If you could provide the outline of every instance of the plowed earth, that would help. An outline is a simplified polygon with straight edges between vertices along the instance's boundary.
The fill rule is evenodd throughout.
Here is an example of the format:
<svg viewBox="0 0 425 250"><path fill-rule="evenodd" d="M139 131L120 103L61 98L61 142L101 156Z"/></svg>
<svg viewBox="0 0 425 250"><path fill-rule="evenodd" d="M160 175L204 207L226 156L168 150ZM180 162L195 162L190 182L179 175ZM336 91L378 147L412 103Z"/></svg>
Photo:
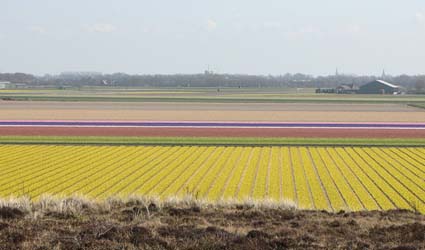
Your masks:
<svg viewBox="0 0 425 250"><path fill-rule="evenodd" d="M306 104L284 103L280 104L246 103L241 104L229 103L123 103L93 102L14 102L1 102L0 109L0 120L74 120L78 121L97 120L122 121L168 121L229 121L306 122L358 122L377 123L382 122L425 123L425 112L421 109L395 104ZM0 127L0 135L45 136L167 136L177 137L181 136L194 137L198 136L207 137L295 137L362 138L425 138L425 129L366 129L290 128L196 128L182 127L176 128L124 127L10 127Z"/></svg>
<svg viewBox="0 0 425 250"><path fill-rule="evenodd" d="M307 137L314 138L425 138L425 129L353 129L301 128L152 128L140 127L136 128L132 127L42 127L0 127L0 135L15 136L136 136L169 137L294 137L303 138Z"/></svg>

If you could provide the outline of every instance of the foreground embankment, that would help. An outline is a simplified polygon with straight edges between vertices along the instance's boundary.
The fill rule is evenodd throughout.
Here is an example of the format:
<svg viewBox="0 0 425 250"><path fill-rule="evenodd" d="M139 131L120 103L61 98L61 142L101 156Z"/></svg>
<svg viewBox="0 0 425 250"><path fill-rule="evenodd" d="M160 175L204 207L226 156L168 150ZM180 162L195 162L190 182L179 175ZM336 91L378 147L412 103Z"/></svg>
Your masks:
<svg viewBox="0 0 425 250"><path fill-rule="evenodd" d="M361 212L349 213L342 211L335 213L316 211L302 211L287 207L259 206L250 203L236 204L224 204L213 206L190 200L159 202L147 199L135 198L124 200L112 199L102 202L96 202L80 198L56 199L46 197L38 202L32 202L27 199L12 199L0 201L0 249L425 249L425 216L404 210Z"/></svg>

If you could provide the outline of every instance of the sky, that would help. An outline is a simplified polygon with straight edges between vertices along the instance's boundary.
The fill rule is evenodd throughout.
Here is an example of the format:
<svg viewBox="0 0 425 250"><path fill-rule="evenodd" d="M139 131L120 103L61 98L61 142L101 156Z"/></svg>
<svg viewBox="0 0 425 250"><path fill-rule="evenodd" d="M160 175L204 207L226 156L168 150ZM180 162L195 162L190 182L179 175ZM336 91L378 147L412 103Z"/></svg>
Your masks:
<svg viewBox="0 0 425 250"><path fill-rule="evenodd" d="M261 0L71 0L0 0L0 72L23 72L41 75L48 73L55 74L65 71L94 71L106 73L121 72L132 74L151 74L200 73L209 68L217 73L277 75L297 72L314 75L331 75L337 67L340 73L363 75L380 75L383 69L390 75L409 74L425 74L425 0Z"/></svg>

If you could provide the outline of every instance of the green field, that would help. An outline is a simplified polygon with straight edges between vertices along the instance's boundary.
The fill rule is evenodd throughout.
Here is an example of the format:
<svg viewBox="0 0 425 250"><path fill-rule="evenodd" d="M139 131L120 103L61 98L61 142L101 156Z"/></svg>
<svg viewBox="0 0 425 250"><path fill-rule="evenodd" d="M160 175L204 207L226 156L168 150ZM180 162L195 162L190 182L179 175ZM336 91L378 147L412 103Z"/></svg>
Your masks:
<svg viewBox="0 0 425 250"><path fill-rule="evenodd" d="M95 101L128 102L214 102L229 103L233 102L240 103L248 102L255 103L395 103L404 104L425 105L425 95L401 95L397 96L385 95L349 95L327 94L315 94L314 89L308 88L304 89L274 88L252 88L248 89L226 88L220 88L219 92L214 88L186 88L164 89L124 88L105 88L93 88L71 89L60 90L56 89L12 89L0 90L0 99L7 100L30 101Z"/></svg>
<svg viewBox="0 0 425 250"><path fill-rule="evenodd" d="M289 146L293 145L297 146L310 146L314 145L329 146L418 146L420 147L425 146L425 139L408 139L404 138L396 139L348 138L252 138L240 137L230 138L208 137L113 137L85 136L81 137L77 136L0 136L0 144L66 144L105 145L195 145L214 145L218 146L223 145L246 146L252 145L263 146Z"/></svg>

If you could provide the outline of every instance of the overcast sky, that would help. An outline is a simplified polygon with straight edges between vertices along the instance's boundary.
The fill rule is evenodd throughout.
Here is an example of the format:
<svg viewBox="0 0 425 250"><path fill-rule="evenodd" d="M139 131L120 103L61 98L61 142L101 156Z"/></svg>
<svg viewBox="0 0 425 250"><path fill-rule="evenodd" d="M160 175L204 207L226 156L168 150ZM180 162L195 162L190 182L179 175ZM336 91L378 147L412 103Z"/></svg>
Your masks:
<svg viewBox="0 0 425 250"><path fill-rule="evenodd" d="M82 0L0 0L0 72L23 72L41 74L68 71L98 71L106 73L119 72L145 74L194 73L203 72L209 64L211 69L220 73L279 74L299 72L316 75L334 74L336 66L343 73L380 75L384 67L388 74L425 74L425 0L415 0L255 0Z"/></svg>

